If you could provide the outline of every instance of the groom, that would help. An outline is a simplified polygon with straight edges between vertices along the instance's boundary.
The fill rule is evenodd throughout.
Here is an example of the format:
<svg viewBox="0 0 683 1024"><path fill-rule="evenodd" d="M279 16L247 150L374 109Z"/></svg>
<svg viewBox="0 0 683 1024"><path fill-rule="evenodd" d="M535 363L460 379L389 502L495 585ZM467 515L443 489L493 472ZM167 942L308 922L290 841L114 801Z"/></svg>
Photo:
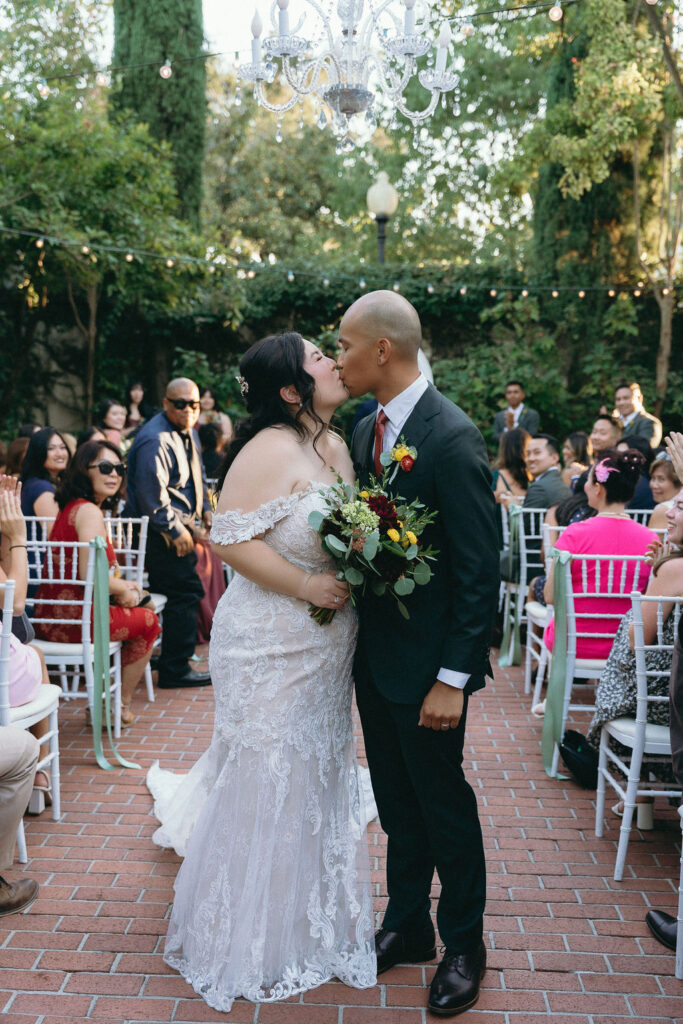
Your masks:
<svg viewBox="0 0 683 1024"><path fill-rule="evenodd" d="M476 427L459 408L440 395L419 371L416 357L421 343L421 324L414 306L393 291L378 291L363 296L345 313L339 329L339 372L351 396L372 392L380 407L358 424L351 443L354 465L361 484L382 472L378 456L402 438L418 452L411 470L399 469L390 490L410 502L416 498L438 514L421 539L438 551L432 580L404 600L411 619L403 620L391 599L367 596L360 606L360 627L354 674L367 755L381 823L388 837L387 868L388 904L382 927L375 936L379 973L399 963L423 962L435 958L435 932L430 916L430 889L435 867L442 885L436 920L446 950L431 984L428 1006L436 1015L451 1016L475 1004L486 961L483 933L485 861L476 800L462 770L468 695L483 686L490 671L488 643L499 588L499 559L491 480L484 443Z"/></svg>

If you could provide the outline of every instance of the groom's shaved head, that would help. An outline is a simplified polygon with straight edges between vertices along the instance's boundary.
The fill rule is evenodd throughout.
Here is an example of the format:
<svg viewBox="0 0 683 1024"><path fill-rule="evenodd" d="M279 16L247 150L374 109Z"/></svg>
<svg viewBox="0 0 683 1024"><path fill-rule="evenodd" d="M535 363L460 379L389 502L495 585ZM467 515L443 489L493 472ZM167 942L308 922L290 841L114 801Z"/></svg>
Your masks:
<svg viewBox="0 0 683 1024"><path fill-rule="evenodd" d="M417 353L422 341L421 323L417 312L410 302L397 293L387 290L377 290L361 297L348 309L343 318L340 335L345 323L353 325L354 330L359 332L369 344L383 337L391 341L392 349L401 360L413 361L417 359Z"/></svg>

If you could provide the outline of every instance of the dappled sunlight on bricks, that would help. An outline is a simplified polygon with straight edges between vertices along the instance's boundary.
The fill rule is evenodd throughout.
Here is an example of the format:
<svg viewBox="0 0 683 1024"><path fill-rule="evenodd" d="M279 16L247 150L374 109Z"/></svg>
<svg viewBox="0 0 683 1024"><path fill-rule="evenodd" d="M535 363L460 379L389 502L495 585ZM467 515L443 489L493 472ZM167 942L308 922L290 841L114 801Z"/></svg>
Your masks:
<svg viewBox="0 0 683 1024"><path fill-rule="evenodd" d="M655 831L631 834L624 882L612 881L619 822L608 812L604 839L594 837L594 794L546 777L540 758L541 722L530 715L520 669L507 669L493 685L471 699L465 764L479 803L488 861L488 912L484 923L489 962L479 1003L463 1019L475 1024L526 1024L549 1019L554 1024L613 1024L646 1020L651 1024L683 1018L683 983L674 979L674 959L648 932L643 918L649 907L675 911L680 832L675 810L658 801ZM229 1024L430 1024L424 1005L436 964L399 966L381 976L377 988L357 991L335 981L281 1004L254 1005L239 999L230 1014L216 1013L161 959L179 857L152 845L154 826L142 773L117 770L106 774L96 769L83 720L83 705L66 704L61 714L63 741L63 821L55 824L47 814L26 821L29 863L24 873L41 881L40 896L29 912L0 921L0 1021L9 1024L68 1024L89 1020L120 1024L188 1024L225 1021ZM158 691L154 705L139 697L140 717L121 740L120 751L146 767L158 758L168 767L187 771L207 746L212 730L213 697L209 688L199 691ZM373 891L378 915L386 905L386 840L376 823L369 830ZM587 717L576 716L575 727L585 729Z"/></svg>

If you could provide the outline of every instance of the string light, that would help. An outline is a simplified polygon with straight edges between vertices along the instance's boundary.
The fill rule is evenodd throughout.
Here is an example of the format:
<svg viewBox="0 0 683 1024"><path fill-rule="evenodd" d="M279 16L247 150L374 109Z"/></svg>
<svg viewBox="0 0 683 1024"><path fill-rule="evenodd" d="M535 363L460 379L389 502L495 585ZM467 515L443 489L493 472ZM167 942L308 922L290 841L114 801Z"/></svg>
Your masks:
<svg viewBox="0 0 683 1024"><path fill-rule="evenodd" d="M208 269L209 271L209 273L214 274L216 270L215 264L211 263L213 264L210 264Z"/></svg>
<svg viewBox="0 0 683 1024"><path fill-rule="evenodd" d="M95 81L98 86L103 87L107 85L108 81L107 74L101 71L96 74Z"/></svg>
<svg viewBox="0 0 683 1024"><path fill-rule="evenodd" d="M427 284L427 291L429 295L433 294L435 289L434 288L433 284L431 282Z"/></svg>
<svg viewBox="0 0 683 1024"><path fill-rule="evenodd" d="M287 275L287 279L290 283L294 281L295 280L295 276L293 272L293 271L290 270Z"/></svg>
<svg viewBox="0 0 683 1024"><path fill-rule="evenodd" d="M251 269L247 272L247 276L250 280L255 278L256 274L255 270Z"/></svg>
<svg viewBox="0 0 683 1024"><path fill-rule="evenodd" d="M364 278L361 278L359 282L359 288L363 291L366 287L366 282Z"/></svg>
<svg viewBox="0 0 683 1024"><path fill-rule="evenodd" d="M578 295L579 298L581 299L585 298L586 292L583 290L579 290Z"/></svg>
<svg viewBox="0 0 683 1024"><path fill-rule="evenodd" d="M45 240L43 237L39 237L35 242L35 246L39 249L43 248L45 244Z"/></svg>
<svg viewBox="0 0 683 1024"><path fill-rule="evenodd" d="M162 79L167 80L171 78L173 71L171 64L167 59L159 70L159 74Z"/></svg>
<svg viewBox="0 0 683 1024"><path fill-rule="evenodd" d="M559 294L558 290L557 289L553 289L551 294L553 298L557 298Z"/></svg>
<svg viewBox="0 0 683 1024"><path fill-rule="evenodd" d="M662 289L662 295L666 296L670 294L670 289L667 287L666 287Z"/></svg>
<svg viewBox="0 0 683 1024"><path fill-rule="evenodd" d="M491 289L489 293L491 297L496 297L497 293L497 291L494 287L494 289Z"/></svg>
<svg viewBox="0 0 683 1024"><path fill-rule="evenodd" d="M633 292L634 296L636 297L640 297L641 293L641 290L639 289L635 289Z"/></svg>
<svg viewBox="0 0 683 1024"><path fill-rule="evenodd" d="M394 282L393 287L394 292L399 292L400 290L400 285L398 281Z"/></svg>
<svg viewBox="0 0 683 1024"><path fill-rule="evenodd" d="M615 289L611 288L610 288L608 292L608 296L612 298L615 297L616 291L615 293Z"/></svg>
<svg viewBox="0 0 683 1024"><path fill-rule="evenodd" d="M328 278L324 277L322 282L324 287L326 288L329 287L330 282Z"/></svg>
<svg viewBox="0 0 683 1024"><path fill-rule="evenodd" d="M168 269L172 269L175 264L175 263L174 259L170 258L170 257L166 259L165 264Z"/></svg>
<svg viewBox="0 0 683 1024"><path fill-rule="evenodd" d="M134 259L134 254L130 251L126 253L125 258L126 262L131 263L132 263Z"/></svg>
<svg viewBox="0 0 683 1024"><path fill-rule="evenodd" d="M557 1L550 9L548 12L548 16L552 22L556 23L562 20L563 16L563 12L560 0Z"/></svg>
<svg viewBox="0 0 683 1024"><path fill-rule="evenodd" d="M91 252L89 246L84 244L81 248L81 252L83 255L87 255Z"/></svg>
<svg viewBox="0 0 683 1024"><path fill-rule="evenodd" d="M529 293L527 289L523 289L521 292L521 296L526 299L529 295Z"/></svg>
<svg viewBox="0 0 683 1024"><path fill-rule="evenodd" d="M463 296L467 293L467 288L466 286L462 286L459 290L459 294Z"/></svg>
<svg viewBox="0 0 683 1024"><path fill-rule="evenodd" d="M52 91L44 78L40 82L37 88L40 95L43 99L47 99Z"/></svg>

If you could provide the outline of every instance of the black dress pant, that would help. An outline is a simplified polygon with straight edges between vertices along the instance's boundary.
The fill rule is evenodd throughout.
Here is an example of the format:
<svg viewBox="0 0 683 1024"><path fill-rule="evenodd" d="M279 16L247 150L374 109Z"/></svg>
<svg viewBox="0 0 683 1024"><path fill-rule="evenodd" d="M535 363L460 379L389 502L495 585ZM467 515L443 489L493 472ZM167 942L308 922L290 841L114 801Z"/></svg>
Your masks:
<svg viewBox="0 0 683 1024"><path fill-rule="evenodd" d="M159 667L160 677L180 677L186 674L188 667L188 660L194 653L197 640L198 608L205 591L196 570L197 559L195 551L179 558L173 546L168 546L159 532L149 530L146 558L150 589L167 596L167 603L163 611L163 627Z"/></svg>
<svg viewBox="0 0 683 1024"><path fill-rule="evenodd" d="M465 952L481 942L486 891L485 859L476 798L463 773L462 762L468 697L458 728L438 731L418 726L420 705L395 703L386 699L376 688L365 660L359 653L354 667L357 701L374 792L382 827L387 835L387 880L389 900L382 926L391 931L422 933L428 926L431 882L436 868L442 888L437 910L438 931L449 952Z"/></svg>

